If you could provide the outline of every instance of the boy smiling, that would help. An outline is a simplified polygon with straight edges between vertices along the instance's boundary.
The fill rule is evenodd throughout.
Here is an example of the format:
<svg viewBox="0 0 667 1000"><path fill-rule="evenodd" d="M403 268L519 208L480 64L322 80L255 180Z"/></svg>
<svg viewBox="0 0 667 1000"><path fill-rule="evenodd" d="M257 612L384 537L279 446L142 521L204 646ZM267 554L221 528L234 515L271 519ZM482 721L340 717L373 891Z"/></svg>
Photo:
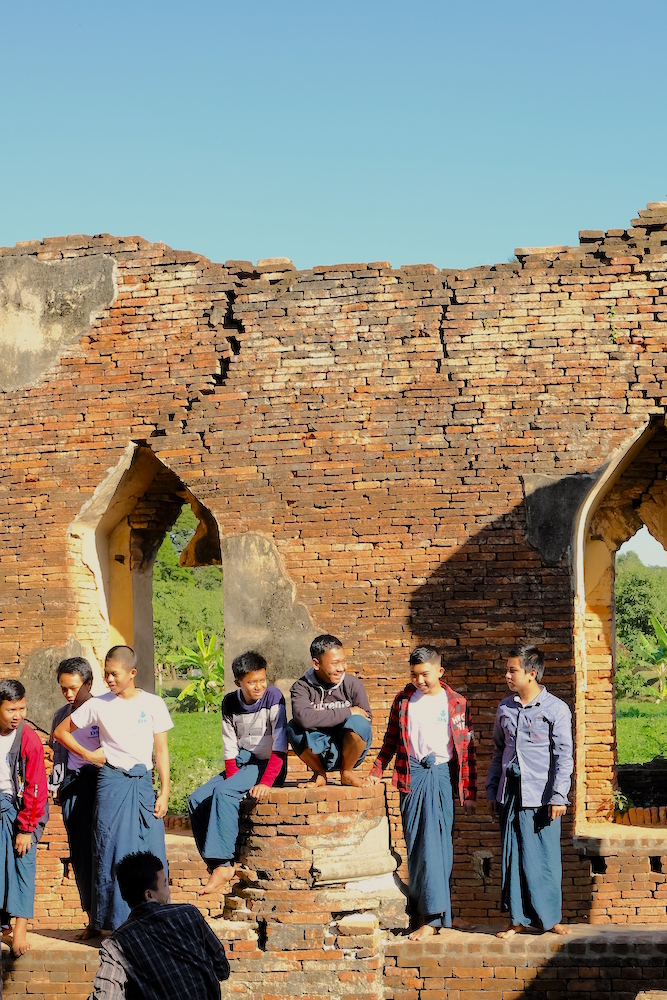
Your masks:
<svg viewBox="0 0 667 1000"><path fill-rule="evenodd" d="M323 634L313 640L310 647L312 666L291 687L292 713L293 717L287 728L287 737L295 752L314 774L308 782L301 783L300 787L326 785L328 772L340 769L341 784L361 787L367 784L367 780L355 772L364 759L372 743L371 709L365 689L359 678L347 672L347 658L341 641L333 635Z"/></svg>
<svg viewBox="0 0 667 1000"><path fill-rule="evenodd" d="M452 837L454 813L452 779L456 782L461 803L468 814L474 812L476 792L476 762L474 740L467 701L444 682L441 655L434 646L418 646L410 655L410 682L394 699L383 744L371 771L370 781L377 784L391 758L396 755L393 782L401 793L401 815L407 852L410 912L414 929L409 936L411 940L421 941L436 933L440 927L452 927L450 881L453 859ZM468 928L464 921L458 921L458 926Z"/></svg>
<svg viewBox="0 0 667 1000"><path fill-rule="evenodd" d="M238 835L240 803L247 793L256 802L267 800L271 787L284 784L287 764L286 717L284 697L278 688L267 685L266 660L257 652L249 651L233 660L232 669L237 690L225 696L222 703L222 730L225 764L225 773L216 776L189 796L188 805L193 833L199 851L208 868L210 878L199 894L204 895L226 887L235 873L234 857Z"/></svg>

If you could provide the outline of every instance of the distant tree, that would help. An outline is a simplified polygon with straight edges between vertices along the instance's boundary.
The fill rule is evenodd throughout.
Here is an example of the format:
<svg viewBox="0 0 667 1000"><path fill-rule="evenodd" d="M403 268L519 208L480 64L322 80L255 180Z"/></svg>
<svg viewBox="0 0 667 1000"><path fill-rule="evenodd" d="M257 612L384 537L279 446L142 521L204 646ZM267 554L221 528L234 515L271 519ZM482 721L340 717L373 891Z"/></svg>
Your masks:
<svg viewBox="0 0 667 1000"><path fill-rule="evenodd" d="M223 636L222 569L217 566L191 568L180 566L179 556L194 533L198 521L186 503L172 529L165 537L155 561L153 575L153 607L156 663L176 664L182 647L197 647L197 631L201 630L208 635Z"/></svg>
<svg viewBox="0 0 667 1000"><path fill-rule="evenodd" d="M642 649L639 635L652 636L653 632L651 617L657 612L655 588L649 571L637 559L638 567L632 563L629 569L622 565L616 577L616 635L631 652L641 656Z"/></svg>

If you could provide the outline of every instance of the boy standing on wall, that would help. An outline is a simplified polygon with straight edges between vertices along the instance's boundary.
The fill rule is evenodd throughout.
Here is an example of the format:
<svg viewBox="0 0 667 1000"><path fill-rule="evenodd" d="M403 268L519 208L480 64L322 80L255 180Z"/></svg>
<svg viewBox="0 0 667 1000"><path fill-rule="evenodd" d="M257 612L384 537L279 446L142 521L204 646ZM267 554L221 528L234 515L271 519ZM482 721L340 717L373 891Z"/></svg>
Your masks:
<svg viewBox="0 0 667 1000"><path fill-rule="evenodd" d="M370 773L370 781L377 784L391 758L397 755L392 781L401 793L400 807L407 854L410 909L413 923L418 925L408 937L419 942L436 933L440 927L452 927L450 882L453 860L452 838L454 814L452 777L456 782L460 800L467 814L474 812L476 793L476 754L467 701L444 682L441 655L435 647L426 645L415 648L410 655L410 683L394 698L383 745ZM459 927L470 926L459 920Z"/></svg>
<svg viewBox="0 0 667 1000"><path fill-rule="evenodd" d="M99 767L86 762L79 754L68 750L60 743L54 740L54 732L63 720L92 697L93 674L89 661L81 657L71 657L60 662L56 675L67 703L54 713L49 742L54 751L53 768L50 785L61 807L70 850L70 857L82 908L89 918L88 926L79 937L84 941L95 933L90 920L92 892L92 828ZM97 725L77 729L77 741L88 750L98 750L100 746L99 729Z"/></svg>
<svg viewBox="0 0 667 1000"><path fill-rule="evenodd" d="M199 894L206 894L227 886L235 871L234 858L239 827L239 810L241 801L247 792L254 801L266 801L271 787L284 785L287 766L286 714L284 697L277 687L267 686L266 661L259 653L249 651L233 659L232 669L237 690L226 695L222 703L222 729L225 764L225 773L216 776L189 796L188 805L193 833L198 848L211 876Z"/></svg>
<svg viewBox="0 0 667 1000"><path fill-rule="evenodd" d="M0 903L3 928L7 927L11 916L16 917L11 946L12 953L17 957L28 951L27 924L34 912L36 861L36 846L42 835L48 817L47 794L47 782L43 748L40 738L25 722L26 712L25 688L18 680L6 679L0 682Z"/></svg>
<svg viewBox="0 0 667 1000"><path fill-rule="evenodd" d="M169 758L167 733L174 725L162 698L135 688L136 658L133 650L126 646L114 646L107 655L104 674L110 693L90 699L80 706L55 729L54 738L89 763L100 767L93 821L93 886L90 923L97 929L115 929L129 916L130 908L121 896L115 877L115 866L125 855L147 850L161 858L166 873L167 867L163 818L167 811L169 788ZM78 741L74 733L91 726L98 726L101 750L89 750ZM152 784L153 745L161 788L156 799Z"/></svg>
<svg viewBox="0 0 667 1000"><path fill-rule="evenodd" d="M313 777L299 787L327 785L327 772L340 769L341 784L362 787L369 781L355 773L355 768L364 760L372 741L371 712L367 694L360 680L346 672L347 664L345 652L339 639L329 634L323 634L314 639L310 647L312 666L291 688L292 720L287 727L287 737L295 752L313 773Z"/></svg>
<svg viewBox="0 0 667 1000"><path fill-rule="evenodd" d="M562 915L561 818L566 812L573 765L571 712L567 705L541 685L545 664L543 652L534 644L510 649L505 678L512 694L501 702L496 713L493 735L494 749L486 783L486 791L491 815L500 816L502 847L502 885L501 910L510 912L510 927L497 936L507 938L530 926L563 935L569 932L560 922Z"/></svg>

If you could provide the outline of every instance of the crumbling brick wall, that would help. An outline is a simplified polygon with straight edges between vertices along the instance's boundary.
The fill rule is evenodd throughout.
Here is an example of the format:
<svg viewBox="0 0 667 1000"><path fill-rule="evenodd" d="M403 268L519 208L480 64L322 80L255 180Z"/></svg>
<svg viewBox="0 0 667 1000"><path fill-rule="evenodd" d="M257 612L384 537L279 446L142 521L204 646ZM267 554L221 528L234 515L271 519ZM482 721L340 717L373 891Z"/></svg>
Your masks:
<svg viewBox="0 0 667 1000"><path fill-rule="evenodd" d="M315 629L342 635L375 709L375 742L379 743L391 698L406 679L407 650L419 641L436 642L445 649L448 680L470 698L483 778L489 760L494 710L505 691L503 664L509 645L528 636L545 646L549 687L576 709L579 809L586 802L586 780L611 779L610 759L586 761L584 669L578 660L569 521L552 532L557 554L530 541L528 484L539 475L554 483L592 477L650 420L664 418L667 379L665 356L667 206L651 206L626 230L581 234L580 247L519 251L514 262L456 272L423 265L393 269L385 262L318 267L297 273L288 262L227 262L224 266L136 238L67 237L0 250L0 262L27 258L50 265L54 287L62 264L84 258L113 262L113 301L94 299L90 328L31 366L29 380L17 386L14 374L0 400L0 531L2 587L1 673L16 676L38 649L77 638L102 657L109 636L96 581L69 526L132 442L145 443L215 517L223 540L251 532L274 545L284 578ZM484 815L461 825L458 857L496 848L496 831Z"/></svg>

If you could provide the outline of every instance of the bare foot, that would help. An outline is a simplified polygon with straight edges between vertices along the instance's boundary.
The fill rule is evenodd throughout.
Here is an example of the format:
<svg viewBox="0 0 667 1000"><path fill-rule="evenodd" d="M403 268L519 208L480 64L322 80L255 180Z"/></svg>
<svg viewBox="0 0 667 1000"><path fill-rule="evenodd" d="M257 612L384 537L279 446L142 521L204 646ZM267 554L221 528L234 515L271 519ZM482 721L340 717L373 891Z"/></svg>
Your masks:
<svg viewBox="0 0 667 1000"><path fill-rule="evenodd" d="M468 921L461 917L455 917L452 921L452 926L454 929L471 932L476 929L476 925Z"/></svg>
<svg viewBox="0 0 667 1000"><path fill-rule="evenodd" d="M408 940L417 942L426 940L437 933L437 928L430 924L425 924L412 932L408 936Z"/></svg>
<svg viewBox="0 0 667 1000"><path fill-rule="evenodd" d="M75 935L75 940L84 941L101 936L101 930L95 928L89 924L89 925Z"/></svg>
<svg viewBox="0 0 667 1000"><path fill-rule="evenodd" d="M368 778L358 774L352 770L341 771L341 785L357 787L368 787L370 783Z"/></svg>
<svg viewBox="0 0 667 1000"><path fill-rule="evenodd" d="M29 948L27 937L27 918L16 917L14 931L12 939L11 949L12 953L15 957L19 957L28 952Z"/></svg>
<svg viewBox="0 0 667 1000"><path fill-rule="evenodd" d="M226 888L236 872L236 868L233 864L228 866L222 865L214 869L205 885L198 892L199 895L205 895Z"/></svg>
<svg viewBox="0 0 667 1000"><path fill-rule="evenodd" d="M562 924L558 923L551 928L550 931L551 932L561 936L565 936L571 933L570 929Z"/></svg>
<svg viewBox="0 0 667 1000"><path fill-rule="evenodd" d="M327 785L327 778L325 774L314 774L308 781L298 782L298 788L304 788L323 787Z"/></svg>
<svg viewBox="0 0 667 1000"><path fill-rule="evenodd" d="M503 931L496 932L496 937L502 939L508 939L513 937L518 934L523 932L526 929L521 925L514 925Z"/></svg>

